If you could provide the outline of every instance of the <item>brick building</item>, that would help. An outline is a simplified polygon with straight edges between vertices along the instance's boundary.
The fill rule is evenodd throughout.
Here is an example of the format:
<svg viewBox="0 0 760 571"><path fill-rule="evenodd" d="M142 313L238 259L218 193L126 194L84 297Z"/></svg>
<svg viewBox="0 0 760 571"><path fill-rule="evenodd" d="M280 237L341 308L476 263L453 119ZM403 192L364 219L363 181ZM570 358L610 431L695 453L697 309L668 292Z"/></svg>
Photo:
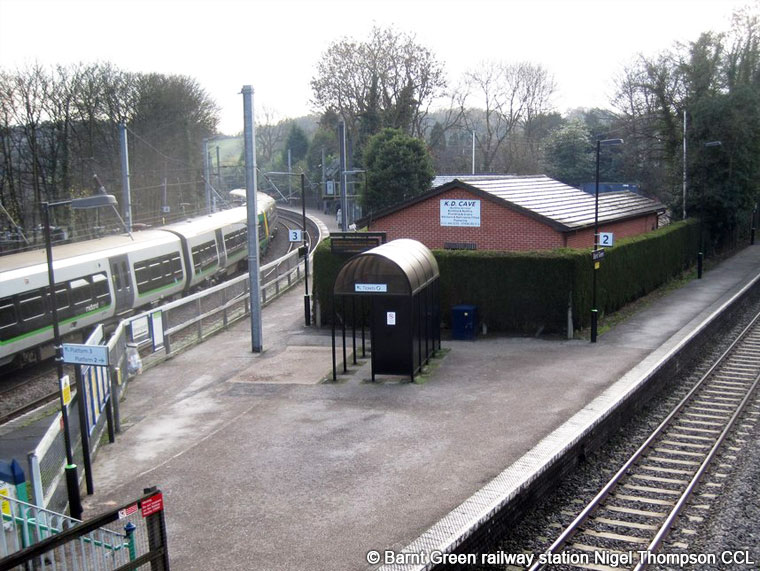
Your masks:
<svg viewBox="0 0 760 571"><path fill-rule="evenodd" d="M593 247L595 196L542 175L538 176L463 177L446 182L417 197L369 215L357 221L357 227L375 231L386 231L388 240L408 238L418 240L431 249L525 250ZM666 210L662 204L632 192L622 191L599 194L599 232L613 232L616 239L648 232L658 227L658 215Z"/></svg>

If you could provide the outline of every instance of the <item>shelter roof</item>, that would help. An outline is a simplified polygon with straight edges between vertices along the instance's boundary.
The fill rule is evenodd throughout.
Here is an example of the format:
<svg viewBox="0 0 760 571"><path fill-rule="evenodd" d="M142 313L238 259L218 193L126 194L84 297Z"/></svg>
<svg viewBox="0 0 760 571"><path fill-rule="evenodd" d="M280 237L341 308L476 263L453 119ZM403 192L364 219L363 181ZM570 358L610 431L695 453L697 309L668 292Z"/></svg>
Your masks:
<svg viewBox="0 0 760 571"><path fill-rule="evenodd" d="M431 251L417 240L399 239L383 244L353 257L342 267L336 279L333 291L335 295L379 294L386 295L414 295L432 283L439 275L438 265Z"/></svg>

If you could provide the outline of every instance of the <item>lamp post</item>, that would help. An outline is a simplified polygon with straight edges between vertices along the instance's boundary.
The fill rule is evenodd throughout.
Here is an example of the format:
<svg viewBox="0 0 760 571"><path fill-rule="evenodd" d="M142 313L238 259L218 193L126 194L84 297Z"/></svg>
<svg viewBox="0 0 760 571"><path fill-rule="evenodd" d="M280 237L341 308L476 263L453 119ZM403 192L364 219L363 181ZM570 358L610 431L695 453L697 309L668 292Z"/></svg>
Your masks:
<svg viewBox="0 0 760 571"><path fill-rule="evenodd" d="M702 280L703 270L704 247L703 232L703 220L704 216L703 207L703 199L700 202L700 207L699 250L697 256L697 278ZM722 142L717 140L704 143L704 148L711 148L722 147ZM704 189L703 191L702 190L704 196Z"/></svg>
<svg viewBox="0 0 760 571"><path fill-rule="evenodd" d="M300 173L301 189L302 230L302 244L299 251L304 258L305 290L304 297L304 310L305 326L311 326L311 307L308 281L309 269L309 242L307 239L306 216L305 193L305 180L306 176L304 172ZM266 175L285 175L289 177L297 175L296 173L288 172L267 172Z"/></svg>
<svg viewBox="0 0 760 571"><path fill-rule="evenodd" d="M309 245L307 240L306 217L305 194L305 173L302 172L300 176L301 182L302 221L302 254L304 257L304 276L305 280L304 303L304 310L305 326L311 326L311 309L308 278L309 270Z"/></svg>
<svg viewBox="0 0 760 571"><path fill-rule="evenodd" d="M117 201L113 195L101 194L95 196L49 203L45 202L40 203L42 217L46 251L49 294L48 295L51 312L55 351L56 370L60 387L60 397L66 459L65 471L70 514L73 518L81 520L82 509L77 472L77 467L74 462L73 449L70 435L68 411L63 388L64 373L62 344L59 325L53 264L52 244L50 232L49 209L56 206L69 205L74 209L88 209L109 206L116 207Z"/></svg>
<svg viewBox="0 0 760 571"><path fill-rule="evenodd" d="M595 253L598 249L598 223L599 201L600 158L601 146L610 146L623 144L623 139L597 139L596 156L595 185L595 206L594 229L594 245L593 249ZM591 321L591 342L595 344L597 340L598 320L597 297L597 271L600 267L600 263L597 259L596 254L592 255L593 263L592 298Z"/></svg>

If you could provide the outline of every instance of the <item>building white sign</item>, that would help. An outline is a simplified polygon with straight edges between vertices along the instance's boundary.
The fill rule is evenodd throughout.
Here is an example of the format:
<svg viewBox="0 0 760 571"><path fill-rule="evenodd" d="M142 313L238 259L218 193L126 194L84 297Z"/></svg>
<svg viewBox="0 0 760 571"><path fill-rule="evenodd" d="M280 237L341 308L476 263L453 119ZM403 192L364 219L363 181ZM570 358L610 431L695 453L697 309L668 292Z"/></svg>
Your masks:
<svg viewBox="0 0 760 571"><path fill-rule="evenodd" d="M440 226L467 227L480 227L481 223L480 216L480 200L466 199L442 199L440 202Z"/></svg>

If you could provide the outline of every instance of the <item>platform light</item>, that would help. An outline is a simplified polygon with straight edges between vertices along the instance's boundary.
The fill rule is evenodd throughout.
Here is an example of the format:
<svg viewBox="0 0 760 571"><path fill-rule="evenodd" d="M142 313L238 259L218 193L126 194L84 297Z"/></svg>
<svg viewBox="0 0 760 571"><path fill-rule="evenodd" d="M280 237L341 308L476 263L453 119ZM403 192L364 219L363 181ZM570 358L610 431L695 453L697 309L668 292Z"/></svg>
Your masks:
<svg viewBox="0 0 760 571"><path fill-rule="evenodd" d="M309 251L310 243L306 223L306 190L305 181L306 175L302 172L300 173L273 171L265 173L268 175L275 175L296 176L300 176L301 194L302 224L302 244L298 251L304 258L305 293L304 294L304 318L305 326L311 326L311 303L309 291Z"/></svg>
<svg viewBox="0 0 760 571"><path fill-rule="evenodd" d="M700 201L700 207L699 250L697 254L697 278L702 280L703 272L704 246L703 241L703 208L702 201ZM718 140L703 143L704 148L716 148L722 146L722 141Z"/></svg>
<svg viewBox="0 0 760 571"><path fill-rule="evenodd" d="M598 248L598 220L599 198L600 160L601 146L610 146L621 145L624 143L623 139L597 139L596 156L595 193L594 243L594 253ZM598 319L597 298L597 268L595 262L593 266L592 297L591 322L591 343L597 342ZM593 258L596 259L596 254Z"/></svg>
<svg viewBox="0 0 760 571"><path fill-rule="evenodd" d="M90 209L106 207L113 207L117 214L116 208L118 203L113 195L105 194L99 194L93 196L53 202L40 202L42 218L47 262L48 284L49 291L48 298L50 303L55 351L56 370L60 389L60 397L66 459L67 463L65 471L70 515L74 518L81 520L82 509L77 472L77 467L74 462L73 449L71 441L67 403L63 388L64 375L62 345L58 316L57 301L55 293L55 283L49 213L50 208L65 205L70 205L72 209Z"/></svg>

